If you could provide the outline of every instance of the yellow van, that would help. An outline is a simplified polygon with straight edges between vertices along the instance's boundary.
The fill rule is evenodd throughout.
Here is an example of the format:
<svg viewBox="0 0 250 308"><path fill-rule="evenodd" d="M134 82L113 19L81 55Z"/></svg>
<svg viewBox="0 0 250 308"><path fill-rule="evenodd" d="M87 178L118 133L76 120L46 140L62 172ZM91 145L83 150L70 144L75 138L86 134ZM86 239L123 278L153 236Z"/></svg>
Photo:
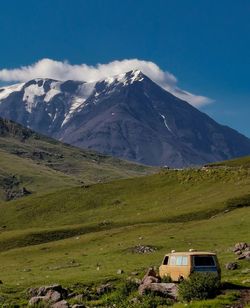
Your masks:
<svg viewBox="0 0 250 308"><path fill-rule="evenodd" d="M214 272L220 279L221 272L217 257L215 253L199 251L191 250L188 252L177 252L173 251L169 254L165 255L162 263L159 269L159 274L161 278L170 277L174 281L180 281L189 277L190 274L194 272Z"/></svg>

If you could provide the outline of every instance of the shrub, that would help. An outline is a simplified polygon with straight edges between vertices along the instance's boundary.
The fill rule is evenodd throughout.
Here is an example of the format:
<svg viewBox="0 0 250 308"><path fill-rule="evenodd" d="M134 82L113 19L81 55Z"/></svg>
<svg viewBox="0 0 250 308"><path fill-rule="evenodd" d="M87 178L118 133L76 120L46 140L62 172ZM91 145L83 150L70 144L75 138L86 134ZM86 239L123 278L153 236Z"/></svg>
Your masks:
<svg viewBox="0 0 250 308"><path fill-rule="evenodd" d="M189 279L183 281L179 286L179 294L180 298L184 300L189 301L197 299L198 300L212 298L214 297L218 294L218 290L220 285L220 281L218 277L213 273L193 273L189 278Z"/></svg>
<svg viewBox="0 0 250 308"><path fill-rule="evenodd" d="M138 289L138 285L134 282L130 280L128 280L124 282L120 287L120 292L123 297L126 297L130 295L130 294Z"/></svg>
<svg viewBox="0 0 250 308"><path fill-rule="evenodd" d="M164 298L151 293L148 293L140 298L140 303L136 306L133 307L144 308L153 308L170 306L174 305L172 300L168 298Z"/></svg>
<svg viewBox="0 0 250 308"><path fill-rule="evenodd" d="M162 283L172 283L173 282L171 277L169 276L164 276L161 280Z"/></svg>
<svg viewBox="0 0 250 308"><path fill-rule="evenodd" d="M130 295L136 291L137 291L138 287L137 284L132 281L131 281L127 280L129 281L124 281L119 285L117 287L115 291L110 293L111 294L105 294L102 299L105 304L109 305L113 304L117 304L118 306L116 307L127 307L127 300Z"/></svg>

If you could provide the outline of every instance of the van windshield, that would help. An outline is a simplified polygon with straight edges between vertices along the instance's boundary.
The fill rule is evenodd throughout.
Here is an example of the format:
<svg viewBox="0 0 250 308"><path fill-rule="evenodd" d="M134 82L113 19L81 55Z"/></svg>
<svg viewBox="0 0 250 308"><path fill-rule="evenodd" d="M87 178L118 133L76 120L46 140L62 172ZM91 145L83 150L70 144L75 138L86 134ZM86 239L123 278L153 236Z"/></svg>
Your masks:
<svg viewBox="0 0 250 308"><path fill-rule="evenodd" d="M194 256L194 265L197 266L215 266L215 264L213 256Z"/></svg>

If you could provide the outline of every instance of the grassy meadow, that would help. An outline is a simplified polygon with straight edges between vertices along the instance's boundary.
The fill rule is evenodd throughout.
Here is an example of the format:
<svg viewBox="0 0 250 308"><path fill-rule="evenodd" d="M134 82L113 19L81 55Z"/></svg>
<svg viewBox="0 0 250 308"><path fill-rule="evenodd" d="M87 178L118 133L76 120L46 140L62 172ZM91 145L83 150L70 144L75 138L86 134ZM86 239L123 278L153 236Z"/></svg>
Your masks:
<svg viewBox="0 0 250 308"><path fill-rule="evenodd" d="M173 249L180 251L192 248L217 252L222 269L222 280L229 283L250 286L246 281L249 277L249 261L239 261L240 267L234 271L225 271L225 264L230 261L234 261L235 257L231 250L236 242L250 241L250 169L243 165L236 167L223 167L204 170L197 169L181 170L164 170L152 175L77 187L69 187L56 191L39 193L7 202L0 202L0 278L4 284L0 286L0 291L5 301L18 302L23 293L28 287L56 283L60 283L69 287L78 284L87 285L96 284L109 280L118 280L128 277L133 270L142 273L150 266L159 266L165 253ZM132 251L136 245L151 245L157 250L149 254L137 254ZM118 269L125 271L121 276L116 273Z"/></svg>

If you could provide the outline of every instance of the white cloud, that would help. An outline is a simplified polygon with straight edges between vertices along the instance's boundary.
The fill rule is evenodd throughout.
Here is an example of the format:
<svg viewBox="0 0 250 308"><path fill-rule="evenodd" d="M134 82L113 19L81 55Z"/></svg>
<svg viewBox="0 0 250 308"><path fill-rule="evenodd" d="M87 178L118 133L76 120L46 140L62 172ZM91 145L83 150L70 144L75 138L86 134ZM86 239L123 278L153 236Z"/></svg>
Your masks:
<svg viewBox="0 0 250 308"><path fill-rule="evenodd" d="M172 74L163 70L153 62L134 59L127 59L119 61L115 61L105 64L97 64L96 66L92 66L85 64L73 65L66 61L63 62L50 59L42 59L31 65L13 69L4 69L0 70L0 81L11 82L18 82L16 81L24 82L36 78L50 78L60 80L69 80L69 79L89 82L99 80L114 75L126 72L135 69L140 69L141 71L155 82L171 93L195 106L201 106L212 102L212 100L204 96L196 95L180 89L177 86L177 78Z"/></svg>

